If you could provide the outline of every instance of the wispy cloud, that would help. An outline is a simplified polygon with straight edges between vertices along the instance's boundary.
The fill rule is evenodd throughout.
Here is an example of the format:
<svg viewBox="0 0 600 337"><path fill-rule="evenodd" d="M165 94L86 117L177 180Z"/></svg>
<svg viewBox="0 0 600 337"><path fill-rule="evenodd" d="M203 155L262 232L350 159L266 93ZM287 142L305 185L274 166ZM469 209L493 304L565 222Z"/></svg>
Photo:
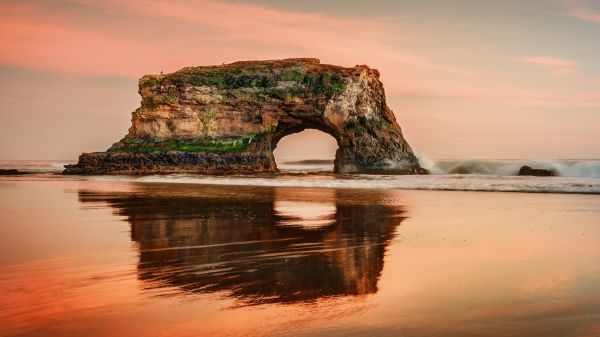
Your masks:
<svg viewBox="0 0 600 337"><path fill-rule="evenodd" d="M442 99L453 99L474 102L481 102L493 106L504 105L502 106L509 106L546 107L567 108L596 108L600 107L600 91L593 91L569 92L561 93L535 89L530 89L521 87L494 85L488 85L478 86L466 84L449 84L428 82L404 86L400 85L394 87L390 92L393 95L398 95L408 97L424 98L433 100Z"/></svg>
<svg viewBox="0 0 600 337"><path fill-rule="evenodd" d="M495 70L479 73L474 66L445 63L443 53L426 52L424 46L442 38L430 39L414 27L423 23L395 17L342 16L277 9L258 5L207 0L199 2L190 0L132 0L128 1L58 0L51 4L36 1L0 2L0 65L53 72L68 75L116 76L139 77L143 74L174 71L184 66L218 64L247 59L269 59L291 57L318 57L324 62L348 66L367 64L380 70L387 92L395 95L436 98L454 98L520 105L567 105L600 106L597 93L569 93L548 91L538 88L532 89L494 81ZM574 74L579 70L575 60L544 56L523 56L516 61L545 68L557 75Z"/></svg>
<svg viewBox="0 0 600 337"><path fill-rule="evenodd" d="M568 75L576 73L578 69L578 64L575 60L557 57L545 56L523 56L516 58L516 61L527 64L548 69L553 73L557 75Z"/></svg>
<svg viewBox="0 0 600 337"><path fill-rule="evenodd" d="M570 15L583 20L600 24L600 12L595 11L584 8L574 8L570 10Z"/></svg>
<svg viewBox="0 0 600 337"><path fill-rule="evenodd" d="M560 0L566 8L567 14L578 19L589 22L596 23L600 23L600 8L598 8L598 4L597 0Z"/></svg>
<svg viewBox="0 0 600 337"><path fill-rule="evenodd" d="M156 0L106 1L74 0L66 2L59 1L50 6L39 2L33 3L0 4L0 44L0 64L78 74L139 76L144 73L174 70L182 66L228 62L244 59L258 59L306 56L323 58L325 62L349 65L368 63L378 67L377 62L401 65L408 69L424 69L428 71L461 74L467 71L434 60L413 50L411 41L420 39L398 20L382 17L336 16L276 9L261 6L208 0L200 2L185 0L176 1Z"/></svg>

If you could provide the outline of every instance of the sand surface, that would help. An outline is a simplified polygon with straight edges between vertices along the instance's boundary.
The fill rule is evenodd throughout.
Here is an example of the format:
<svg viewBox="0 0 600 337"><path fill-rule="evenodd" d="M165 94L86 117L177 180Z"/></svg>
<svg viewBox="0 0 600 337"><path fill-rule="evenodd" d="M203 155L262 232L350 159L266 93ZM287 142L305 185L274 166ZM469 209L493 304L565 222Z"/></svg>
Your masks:
<svg viewBox="0 0 600 337"><path fill-rule="evenodd" d="M225 335L314 336L600 336L600 195L314 188L301 187L227 186L124 182L49 177L41 178L1 178L0 184L0 336L221 336Z"/></svg>

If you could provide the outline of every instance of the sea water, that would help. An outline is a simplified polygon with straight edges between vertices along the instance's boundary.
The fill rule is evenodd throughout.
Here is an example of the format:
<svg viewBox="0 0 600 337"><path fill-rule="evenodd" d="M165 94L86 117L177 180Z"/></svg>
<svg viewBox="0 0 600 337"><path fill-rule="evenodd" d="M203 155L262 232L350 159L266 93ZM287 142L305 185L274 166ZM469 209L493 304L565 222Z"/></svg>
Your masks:
<svg viewBox="0 0 600 337"><path fill-rule="evenodd" d="M238 174L217 176L190 174L179 174L136 176L94 176L85 179L106 181L170 183L247 186L309 187L379 189L400 189L517 192L600 194L600 160L444 160L434 161L421 158L422 165L432 173L428 175L384 175L362 174L333 174L333 162L324 160L311 160L295 162L285 162L278 164L280 172L276 174ZM53 161L0 161L0 168L15 168L24 172L37 173L60 173L67 162ZM518 176L519 168L525 165L553 171L556 176L546 177Z"/></svg>

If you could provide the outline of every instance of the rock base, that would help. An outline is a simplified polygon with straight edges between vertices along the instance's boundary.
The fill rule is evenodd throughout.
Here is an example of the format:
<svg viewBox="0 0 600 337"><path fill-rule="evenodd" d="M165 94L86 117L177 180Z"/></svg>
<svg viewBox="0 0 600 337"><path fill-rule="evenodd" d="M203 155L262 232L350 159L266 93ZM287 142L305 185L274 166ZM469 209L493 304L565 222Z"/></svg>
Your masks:
<svg viewBox="0 0 600 337"><path fill-rule="evenodd" d="M135 175L158 174L185 173L208 174L231 173L249 173L276 172L277 168L272 163L272 159L267 156L263 156L246 153L227 153L223 154L205 153L200 152L196 153L175 152L159 153L118 153L97 152L82 154L79 158L79 163L72 165L66 165L63 174L98 175Z"/></svg>

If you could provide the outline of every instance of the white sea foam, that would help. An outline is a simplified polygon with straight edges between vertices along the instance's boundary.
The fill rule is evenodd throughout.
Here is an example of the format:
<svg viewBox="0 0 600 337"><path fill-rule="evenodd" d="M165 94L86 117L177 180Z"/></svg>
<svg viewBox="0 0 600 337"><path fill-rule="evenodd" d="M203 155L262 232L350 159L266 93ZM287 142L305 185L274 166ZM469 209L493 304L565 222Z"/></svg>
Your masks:
<svg viewBox="0 0 600 337"><path fill-rule="evenodd" d="M321 161L311 162L279 163L281 174L236 175L214 176L183 174L142 176L100 176L85 178L98 180L152 183L156 182L165 183L261 186L283 186L339 188L444 190L528 192L600 194L600 160L535 161L521 160L451 160L435 161L420 156L421 165L430 170L432 174L419 176L377 175L336 175L332 173L334 163ZM39 173L49 172L54 173L62 171L63 164L56 161L0 161L0 168L15 168L26 172ZM552 177L527 177L515 176L522 165L553 170L560 176Z"/></svg>
<svg viewBox="0 0 600 337"><path fill-rule="evenodd" d="M435 161L430 159L425 156L419 156L420 164L434 174L478 174L504 176L514 176L518 174L520 168L526 165L538 169L545 169L553 171L557 176L566 177L591 177L600 178L600 160L441 160Z"/></svg>
<svg viewBox="0 0 600 337"><path fill-rule="evenodd" d="M0 169L16 169L22 172L33 173L61 173L64 169L64 165L75 163L68 161L38 160L34 161L30 160L14 160L10 161L2 160L0 163Z"/></svg>
<svg viewBox="0 0 600 337"><path fill-rule="evenodd" d="M93 179L151 183L169 183L221 185L256 186L341 188L380 189L408 189L431 190L482 191L559 193L600 194L600 178L546 177L510 177L475 175L439 175L417 176L377 175L352 175L341 177L330 175L311 174L302 176L236 176L211 176L175 174L171 175L132 177L127 176L111 177L97 177Z"/></svg>

